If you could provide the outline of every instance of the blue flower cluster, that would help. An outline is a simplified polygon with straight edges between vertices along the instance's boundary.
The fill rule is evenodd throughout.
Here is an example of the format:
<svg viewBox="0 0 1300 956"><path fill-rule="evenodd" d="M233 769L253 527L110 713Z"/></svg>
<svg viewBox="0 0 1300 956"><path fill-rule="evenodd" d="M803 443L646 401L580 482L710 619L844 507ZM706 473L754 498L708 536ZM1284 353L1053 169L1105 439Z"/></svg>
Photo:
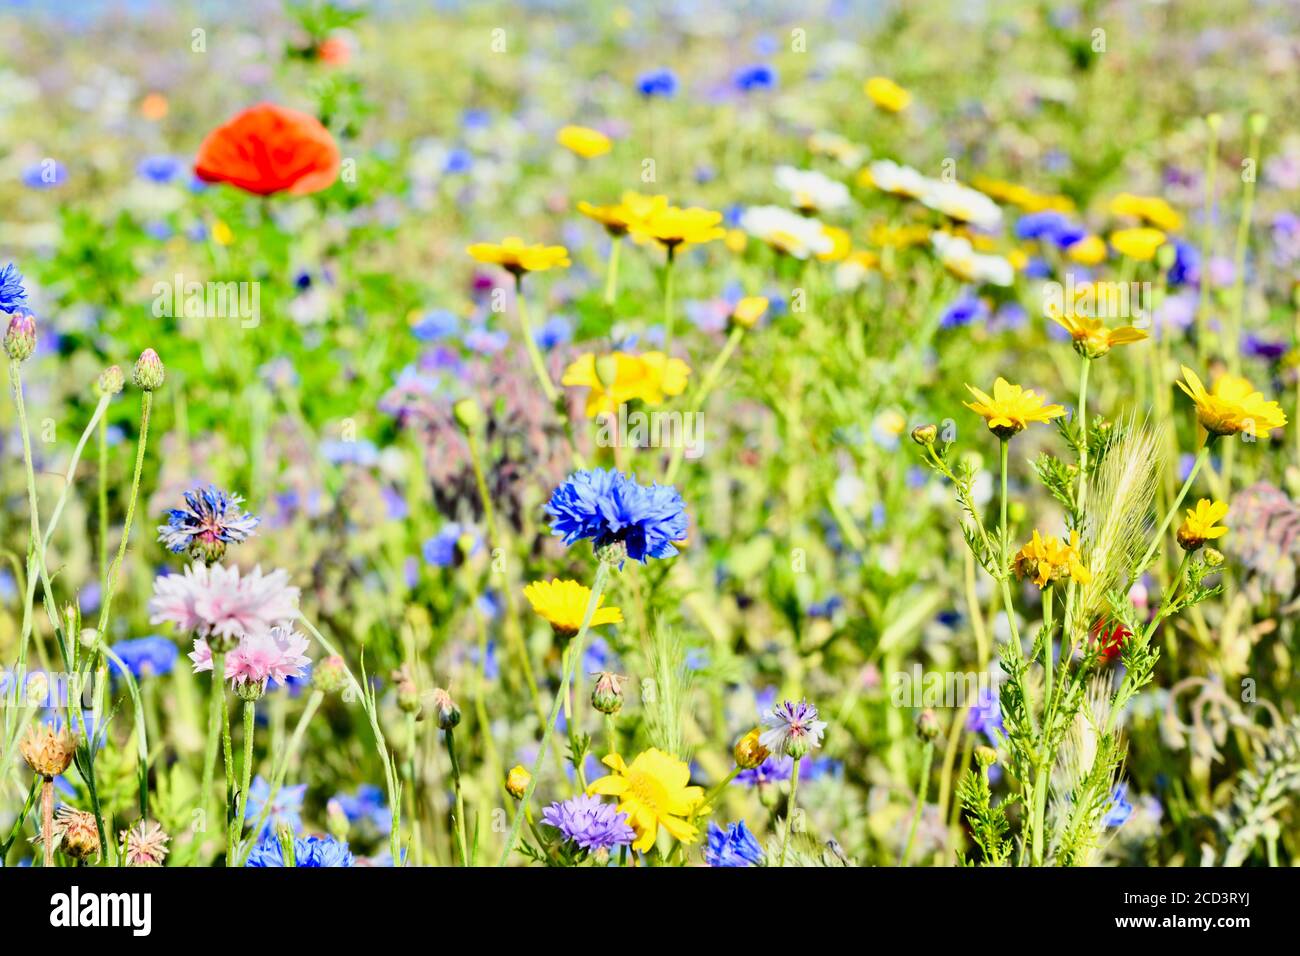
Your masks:
<svg viewBox="0 0 1300 956"><path fill-rule="evenodd" d="M553 519L552 531L569 545L580 539L591 539L595 550L614 543L622 543L626 548L627 556L644 564L650 557L663 558L678 554L673 542L685 540L687 520L681 496L673 486L643 485L615 470L593 469L574 473L556 489L545 509Z"/></svg>
<svg viewBox="0 0 1300 956"><path fill-rule="evenodd" d="M705 860L710 867L746 867L760 864L763 859L763 850L743 820L733 824L724 829L711 821L708 828L707 844L704 851Z"/></svg>
<svg viewBox="0 0 1300 956"><path fill-rule="evenodd" d="M341 842L329 837L308 836L296 838L294 842L294 867L299 868L330 868L355 866L355 859L346 842ZM282 846L278 838L273 834L263 839L252 851L245 866L256 868L278 868L286 866Z"/></svg>

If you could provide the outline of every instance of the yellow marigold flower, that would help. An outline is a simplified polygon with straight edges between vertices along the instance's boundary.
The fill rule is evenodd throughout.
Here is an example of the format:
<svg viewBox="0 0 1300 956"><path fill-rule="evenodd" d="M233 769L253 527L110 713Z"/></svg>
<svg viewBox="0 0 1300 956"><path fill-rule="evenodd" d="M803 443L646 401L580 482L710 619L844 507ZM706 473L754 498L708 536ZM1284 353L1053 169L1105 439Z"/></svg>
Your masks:
<svg viewBox="0 0 1300 956"><path fill-rule="evenodd" d="M567 249L563 246L527 245L519 237L506 237L500 244L480 243L469 245L467 253L479 262L501 266L516 276L529 272L545 271L554 268L564 268L570 265Z"/></svg>
<svg viewBox="0 0 1300 956"><path fill-rule="evenodd" d="M697 838L697 829L689 820L704 799L703 788L689 785L690 772L687 764L671 754L652 748L638 755L629 766L618 753L607 755L602 762L615 772L590 783L587 793L618 797L617 811L625 815L638 836L632 845L633 849L644 852L654 846L660 825L680 842L689 843Z"/></svg>
<svg viewBox="0 0 1300 956"><path fill-rule="evenodd" d="M567 367L561 381L564 386L588 387L589 391L585 411L587 417L594 418L602 414L616 414L619 406L636 399L651 405L662 404L666 397L680 395L685 390L691 370L685 361L656 350L638 355L618 351L598 358L592 353L585 353Z"/></svg>
<svg viewBox="0 0 1300 956"><path fill-rule="evenodd" d="M680 245L703 244L724 237L726 230L721 227L722 213L697 207L682 208L674 206L665 206L654 210L631 226L632 234L654 240L671 251Z"/></svg>
<svg viewBox="0 0 1300 956"><path fill-rule="evenodd" d="M1185 551L1194 551L1202 547L1206 541L1218 539L1228 532L1229 528L1216 524L1228 513L1229 507L1225 502L1200 499L1195 507L1186 511L1186 518L1177 532L1177 542Z"/></svg>
<svg viewBox="0 0 1300 956"><path fill-rule="evenodd" d="M747 296L738 301L732 311L731 320L734 324L749 329L754 327L767 311L770 301L764 296Z"/></svg>
<svg viewBox="0 0 1300 956"><path fill-rule="evenodd" d="M770 754L769 750L761 744L761 728L754 728L744 735L735 745L733 749L733 754L737 767L743 770L757 768Z"/></svg>
<svg viewBox="0 0 1300 956"><path fill-rule="evenodd" d="M1034 392L1009 383L1003 377L997 377L992 397L971 385L966 386L978 401L962 403L985 419L990 430L1000 438L1008 438L1022 430L1031 422L1045 422L1065 414L1065 409L1059 404L1046 405L1043 399Z"/></svg>
<svg viewBox="0 0 1300 956"><path fill-rule="evenodd" d="M555 579L531 583L524 588L524 594L534 611L550 623L554 632L559 636L571 637L579 631L591 593L590 589L576 581ZM614 607L604 607L604 597L602 594L589 626L623 623L621 609Z"/></svg>
<svg viewBox="0 0 1300 956"><path fill-rule="evenodd" d="M731 229L726 231L724 241L726 246L729 251L735 254L743 253L747 245L748 239L748 235L744 230L738 229Z"/></svg>
<svg viewBox="0 0 1300 956"><path fill-rule="evenodd" d="M1287 424L1287 417L1277 402L1267 400L1245 379L1238 376L1224 375L1217 379L1212 390L1207 391L1198 376L1186 366L1181 366L1184 380L1176 383L1195 402L1199 423L1213 436L1231 435L1246 431L1254 435L1263 434Z"/></svg>
<svg viewBox="0 0 1300 956"><path fill-rule="evenodd" d="M1160 197L1141 196L1129 193L1122 193L1111 199L1110 210L1115 215L1136 217L1143 220L1151 225L1167 232L1175 232L1183 227L1183 217L1166 201Z"/></svg>
<svg viewBox="0 0 1300 956"><path fill-rule="evenodd" d="M817 259L823 261L837 261L845 259L851 251L852 245L852 239L847 230L837 227L823 225L822 230L823 234L831 240L832 246L827 252L815 254Z"/></svg>
<svg viewBox="0 0 1300 956"><path fill-rule="evenodd" d="M1091 583L1092 575L1082 563L1079 548L1079 534L1077 530L1071 531L1068 543L1064 543L1054 536L1043 538L1036 529L1031 540L1023 546L1013 559L1013 569L1019 578L1030 578L1040 590L1052 583L1069 578L1079 584L1084 585Z"/></svg>
<svg viewBox="0 0 1300 956"><path fill-rule="evenodd" d="M1070 333L1076 353L1088 358L1098 358L1105 355L1113 346L1137 342L1148 338L1148 332L1131 326L1124 326L1112 329L1106 327L1100 319L1084 315L1076 315L1072 311L1062 315L1053 313L1052 318Z"/></svg>
<svg viewBox="0 0 1300 956"><path fill-rule="evenodd" d="M667 207L667 198L663 196L647 196L633 192L624 192L617 204L605 206L598 206L584 201L578 202L578 208L581 213L603 225L609 234L619 236L626 234L634 223L646 217L656 209Z"/></svg>
<svg viewBox="0 0 1300 956"><path fill-rule="evenodd" d="M610 138L597 130L577 125L566 125L557 132L556 142L582 158L591 159L608 153L613 146Z"/></svg>
<svg viewBox="0 0 1300 956"><path fill-rule="evenodd" d="M891 79L881 76L875 76L868 79L864 84L864 92L877 106L891 113L898 113L907 108L911 101L911 94Z"/></svg>
<svg viewBox="0 0 1300 956"><path fill-rule="evenodd" d="M1071 260L1083 265L1094 266L1099 264L1107 258L1107 248L1105 243L1099 236L1089 235L1067 247L1067 254Z"/></svg>
<svg viewBox="0 0 1300 956"><path fill-rule="evenodd" d="M1138 227L1114 231L1110 237L1110 244L1120 254L1139 261L1148 261L1154 258L1156 251L1166 242L1166 234L1160 230L1148 227Z"/></svg>
<svg viewBox="0 0 1300 956"><path fill-rule="evenodd" d="M216 220L213 224L211 231L212 240L219 245L224 246L230 245L234 240L234 234L231 228L222 220Z"/></svg>

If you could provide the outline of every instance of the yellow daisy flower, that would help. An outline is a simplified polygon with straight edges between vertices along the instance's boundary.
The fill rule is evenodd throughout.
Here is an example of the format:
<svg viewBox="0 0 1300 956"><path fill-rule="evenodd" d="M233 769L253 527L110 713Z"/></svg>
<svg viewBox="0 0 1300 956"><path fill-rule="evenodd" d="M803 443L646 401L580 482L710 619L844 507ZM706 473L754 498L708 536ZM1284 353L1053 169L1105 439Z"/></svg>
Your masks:
<svg viewBox="0 0 1300 956"><path fill-rule="evenodd" d="M848 231L838 227L823 225L822 232L831 241L832 245L826 252L816 254L817 259L823 261L837 261L845 259L852 249L852 240Z"/></svg>
<svg viewBox="0 0 1300 956"><path fill-rule="evenodd" d="M685 391L690 370L686 362L657 351L637 355L617 351L598 359L593 353L585 353L567 367L561 381L564 386L585 387L589 389L585 411L587 417L594 418L602 414L616 414L619 406L636 399L651 405L662 404L667 396L676 396Z"/></svg>
<svg viewBox="0 0 1300 956"><path fill-rule="evenodd" d="M1059 404L1046 405L1043 399L1034 392L1009 383L1003 377L997 377L992 396L968 384L967 388L979 401L962 403L985 419L990 431L1001 438L1008 438L1022 430L1031 422L1045 422L1065 414L1065 409Z"/></svg>
<svg viewBox="0 0 1300 956"><path fill-rule="evenodd" d="M615 772L593 781L587 789L588 794L610 795L618 798L617 810L627 815L628 821L638 835L632 848L644 853L654 846L660 825L680 842L689 843L697 838L697 828L688 821L704 798L703 788L689 785L690 772L688 765L673 755L653 748L640 753L629 766L619 754L610 754L601 761Z"/></svg>
<svg viewBox="0 0 1300 956"><path fill-rule="evenodd" d="M584 215L603 225L610 235L619 236L626 234L634 223L644 218L656 209L667 207L667 198L663 196L647 196L633 192L625 192L616 205L598 206L584 201L578 202L578 209Z"/></svg>
<svg viewBox="0 0 1300 956"><path fill-rule="evenodd" d="M1099 236L1089 235L1068 246L1066 250L1068 257L1073 261L1083 265L1094 266L1104 262L1107 256L1107 249L1106 244Z"/></svg>
<svg viewBox="0 0 1300 956"><path fill-rule="evenodd" d="M736 325L749 329L753 328L768 310L769 300L762 296L748 296L740 299L732 310L731 321Z"/></svg>
<svg viewBox="0 0 1300 956"><path fill-rule="evenodd" d="M1051 318L1070 333L1075 350L1081 355L1090 358L1098 358L1105 355L1113 346L1137 342L1148 338L1148 332L1131 326L1123 326L1112 329L1105 326L1102 320L1090 316L1068 313L1064 315L1053 314Z"/></svg>
<svg viewBox="0 0 1300 956"><path fill-rule="evenodd" d="M1216 524L1228 513L1229 507L1225 502L1200 499L1195 507L1186 511L1186 518L1177 532L1177 542L1185 551L1194 551L1202 547L1206 541L1220 538L1228 532L1229 528Z"/></svg>
<svg viewBox="0 0 1300 956"><path fill-rule="evenodd" d="M548 581L539 581L531 583L524 588L524 594L534 611L550 623L554 632L561 637L571 637L579 631L591 593L590 589L576 581L555 579ZM623 623L622 609L615 607L605 607L603 594L589 624L593 626Z"/></svg>
<svg viewBox="0 0 1300 956"><path fill-rule="evenodd" d="M663 206L653 210L631 226L632 235L653 240L671 251L680 245L702 244L723 238L727 231L721 227L722 213L697 207L682 208L674 206Z"/></svg>
<svg viewBox="0 0 1300 956"><path fill-rule="evenodd" d="M1245 378L1226 374L1216 380L1212 390L1207 391L1198 376L1186 366L1182 366L1184 380L1176 383L1195 402L1199 423L1213 436L1230 435L1248 431L1253 435L1261 435L1287 424L1287 417L1277 402L1266 400Z"/></svg>
<svg viewBox="0 0 1300 956"><path fill-rule="evenodd" d="M500 244L484 243L473 244L467 248L467 253L479 262L501 266L516 276L529 272L545 271L554 268L561 268L570 266L567 249L562 246L528 245L517 237L506 237Z"/></svg>
<svg viewBox="0 0 1300 956"><path fill-rule="evenodd" d="M1068 543L1064 543L1054 536L1042 537L1036 529L1031 540L1024 545L1013 559L1013 569L1019 579L1030 578L1040 590L1052 583L1068 578L1083 586L1092 581L1092 574L1082 563L1079 547L1079 534L1077 530L1071 531Z"/></svg>
<svg viewBox="0 0 1300 956"><path fill-rule="evenodd" d="M1156 252L1166 241L1166 234L1160 230L1148 227L1139 227L1114 231L1110 237L1110 244L1120 254L1139 261L1149 261L1154 258Z"/></svg>
<svg viewBox="0 0 1300 956"><path fill-rule="evenodd" d="M864 92L878 107L892 113L898 113L907 108L911 101L911 94L897 83L887 77L875 76L868 79L864 84Z"/></svg>
<svg viewBox="0 0 1300 956"><path fill-rule="evenodd" d="M1111 200L1109 207L1112 214L1120 216L1130 216L1141 219L1149 224L1167 232L1175 232L1183 227L1183 217L1166 201L1160 197L1141 196L1129 193L1121 193Z"/></svg>
<svg viewBox="0 0 1300 956"><path fill-rule="evenodd" d="M613 145L610 138L597 130L577 125L566 125L557 132L556 142L583 158L590 159L609 153Z"/></svg>

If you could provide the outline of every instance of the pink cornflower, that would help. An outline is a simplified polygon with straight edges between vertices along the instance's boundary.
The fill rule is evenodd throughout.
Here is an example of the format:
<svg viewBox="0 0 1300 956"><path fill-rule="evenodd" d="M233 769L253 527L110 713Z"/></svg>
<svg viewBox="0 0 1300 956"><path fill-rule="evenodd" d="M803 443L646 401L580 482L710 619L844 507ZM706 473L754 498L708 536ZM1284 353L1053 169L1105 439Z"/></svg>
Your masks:
<svg viewBox="0 0 1300 956"><path fill-rule="evenodd" d="M259 566L242 576L238 567L196 562L180 574L170 574L154 579L154 597L149 602L150 622L155 623L172 622L179 630L197 633L201 637L218 637L240 639L248 635L265 633L278 624L289 621L298 615L299 588L290 585L287 572L279 569L264 575Z"/></svg>
<svg viewBox="0 0 1300 956"><path fill-rule="evenodd" d="M122 864L129 867L161 867L168 853L169 837L159 824L152 821L140 820L133 829L122 831L120 836L123 846Z"/></svg>
<svg viewBox="0 0 1300 956"><path fill-rule="evenodd" d="M787 700L773 708L772 712L763 718L764 731L760 737L760 744L774 754L790 756L797 760L804 756L809 750L819 746L827 723L818 719L818 708L804 700L793 703Z"/></svg>
<svg viewBox="0 0 1300 956"><path fill-rule="evenodd" d="M237 687L246 684L253 684L264 690L268 679L283 685L289 677L302 677L311 660L305 655L310 641L290 626L276 626L267 631L245 635L238 646L225 657L224 677ZM210 671L212 667L212 653L206 641L200 638L194 641L194 650L189 656L193 663L195 673Z"/></svg>

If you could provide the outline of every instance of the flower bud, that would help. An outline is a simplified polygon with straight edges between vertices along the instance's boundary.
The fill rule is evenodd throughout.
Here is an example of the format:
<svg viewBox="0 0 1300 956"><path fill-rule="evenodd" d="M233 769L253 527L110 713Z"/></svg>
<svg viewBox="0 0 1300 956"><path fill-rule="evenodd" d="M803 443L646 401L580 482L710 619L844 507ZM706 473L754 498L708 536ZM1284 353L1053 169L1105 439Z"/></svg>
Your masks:
<svg viewBox="0 0 1300 956"><path fill-rule="evenodd" d="M733 752L736 764L740 769L745 770L757 768L770 754L767 748L762 745L760 741L761 731L756 728L748 732L736 743Z"/></svg>
<svg viewBox="0 0 1300 956"><path fill-rule="evenodd" d="M1205 121L1208 128L1213 132L1217 133L1221 128L1223 120L1222 115L1216 112L1212 112L1205 117Z"/></svg>
<svg viewBox="0 0 1300 956"><path fill-rule="evenodd" d="M484 419L482 410L476 401L470 398L466 398L454 403L452 411L456 423L463 433L468 434L476 433L483 427Z"/></svg>
<svg viewBox="0 0 1300 956"><path fill-rule="evenodd" d="M732 324L747 329L753 329L768 310L769 301L766 297L758 296L747 296L737 302L731 314L730 319Z"/></svg>
<svg viewBox="0 0 1300 956"><path fill-rule="evenodd" d="M980 766L986 768L997 762L997 753L995 749L985 744L975 748L974 754L977 762Z"/></svg>
<svg viewBox="0 0 1300 956"><path fill-rule="evenodd" d="M151 348L147 348L140 355L133 369L133 384L145 391L154 391L162 387L165 380L165 369L156 351Z"/></svg>
<svg viewBox="0 0 1300 956"><path fill-rule="evenodd" d="M336 798L328 801L326 809L327 813L326 817L327 829L330 835L340 842L346 842L349 836L350 822L340 802Z"/></svg>
<svg viewBox="0 0 1300 956"><path fill-rule="evenodd" d="M98 378L95 386L99 395L116 395L123 390L125 382L125 376L119 365L112 365L103 371Z"/></svg>
<svg viewBox="0 0 1300 956"><path fill-rule="evenodd" d="M1255 136L1261 136L1266 132L1269 122L1267 115L1257 112L1251 114L1248 119L1248 127L1251 134Z"/></svg>
<svg viewBox="0 0 1300 956"><path fill-rule="evenodd" d="M911 433L912 440L917 444L924 447L933 445L937 439L938 433L937 425L931 424L925 424L915 427Z"/></svg>
<svg viewBox="0 0 1300 956"><path fill-rule="evenodd" d="M53 723L38 726L33 724L20 744L20 751L24 759L33 772L49 780L65 772L72 762L75 746L72 736L65 726L56 731Z"/></svg>
<svg viewBox="0 0 1300 956"><path fill-rule="evenodd" d="M618 373L618 361L614 355L603 355L595 359L595 373L598 380L606 390L610 390L617 381Z"/></svg>
<svg viewBox="0 0 1300 956"><path fill-rule="evenodd" d="M612 715L617 713L621 710L623 703L623 693L621 685L625 678L608 672L601 672L598 676L591 698L592 707L599 712L606 715Z"/></svg>
<svg viewBox="0 0 1300 956"><path fill-rule="evenodd" d="M346 670L343 659L337 655L331 655L318 663L312 670L312 682L314 687L323 693L329 694L342 690L347 681Z"/></svg>
<svg viewBox="0 0 1300 956"><path fill-rule="evenodd" d="M461 712L447 690L438 688L433 691L431 696L438 726L441 730L448 731L454 729L461 721Z"/></svg>
<svg viewBox="0 0 1300 956"><path fill-rule="evenodd" d="M927 743L932 742L939 736L940 728L937 716L932 709L926 708L919 713L916 719L916 731L919 738Z"/></svg>
<svg viewBox="0 0 1300 956"><path fill-rule="evenodd" d="M393 671L391 676L396 688L398 706L404 713L411 714L419 713L421 706L419 691L407 668L403 667Z"/></svg>
<svg viewBox="0 0 1300 956"><path fill-rule="evenodd" d="M34 316L23 312L15 312L10 319L3 340L4 349L9 358L17 363L25 361L35 352L36 334Z"/></svg>
<svg viewBox="0 0 1300 956"><path fill-rule="evenodd" d="M59 810L55 823L53 836L60 836L58 848L67 856L80 862L88 861L98 856L100 849L96 820L93 814L68 807L64 807Z"/></svg>
<svg viewBox="0 0 1300 956"><path fill-rule="evenodd" d="M508 772L506 780L506 790L517 800L521 800L525 794L532 778L530 773L521 765L517 765Z"/></svg>
<svg viewBox="0 0 1300 956"><path fill-rule="evenodd" d="M248 703L253 703L260 699L264 696L267 684L265 680L260 681L250 680L246 680L236 685L236 691L240 699Z"/></svg>
<svg viewBox="0 0 1300 956"><path fill-rule="evenodd" d="M1204 548L1203 555L1203 560L1208 567L1215 568L1222 566L1225 560L1224 554L1217 549L1212 547Z"/></svg>

